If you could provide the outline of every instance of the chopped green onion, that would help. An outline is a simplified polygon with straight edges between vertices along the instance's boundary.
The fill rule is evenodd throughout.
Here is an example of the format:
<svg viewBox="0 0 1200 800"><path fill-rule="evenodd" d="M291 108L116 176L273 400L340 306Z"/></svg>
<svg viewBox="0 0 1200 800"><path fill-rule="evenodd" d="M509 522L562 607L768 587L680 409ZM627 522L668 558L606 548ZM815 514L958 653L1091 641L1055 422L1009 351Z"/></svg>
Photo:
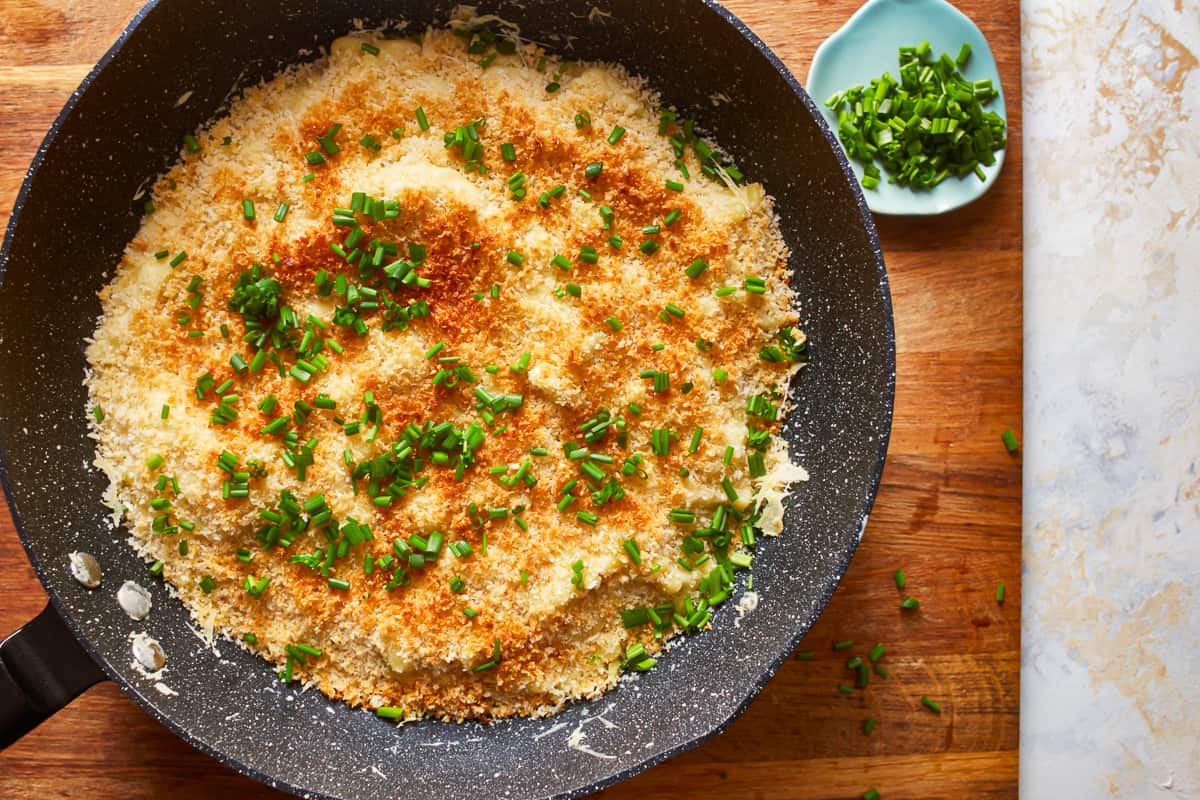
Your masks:
<svg viewBox="0 0 1200 800"><path fill-rule="evenodd" d="M641 551L635 538L630 538L622 542L622 546L631 560L636 565L641 565L642 561Z"/></svg>
<svg viewBox="0 0 1200 800"><path fill-rule="evenodd" d="M911 597L906 597L900 604L900 608L906 610L912 610L918 608L921 602Z"/></svg>
<svg viewBox="0 0 1200 800"><path fill-rule="evenodd" d="M1015 433L1012 429L1006 429L1002 434L1002 440L1007 452L1011 454L1015 453L1019 450L1020 446L1019 442Z"/></svg>
<svg viewBox="0 0 1200 800"><path fill-rule="evenodd" d="M624 128L619 125L615 125L607 140L610 145L615 145L622 139L626 132Z"/></svg>
<svg viewBox="0 0 1200 800"><path fill-rule="evenodd" d="M256 216L255 205L252 199L244 199L241 203L243 218L249 221L255 220Z"/></svg>
<svg viewBox="0 0 1200 800"><path fill-rule="evenodd" d="M959 71L970 57L970 47L964 45L953 60L947 53L935 59L926 43L916 47L899 48L899 81L888 72L868 82L834 94L826 103L838 117L838 135L849 157L863 164L862 186L871 190L879 186L882 175L877 160L889 174L888 183L915 189L930 190L951 174L961 178L973 173L983 181L987 176L982 167L996 163L995 152L1007 146L1005 119L983 107L999 94L989 81L967 81Z"/></svg>
<svg viewBox="0 0 1200 800"><path fill-rule="evenodd" d="M424 132L430 130L430 125L423 107L418 107L415 112L415 116L420 130Z"/></svg>
<svg viewBox="0 0 1200 800"><path fill-rule="evenodd" d="M941 715L942 709L940 705L926 696L922 696L920 699L921 703L932 711Z"/></svg>
<svg viewBox="0 0 1200 800"><path fill-rule="evenodd" d="M906 575L904 570L896 570L893 575L896 587L903 590L906 586Z"/></svg>
<svg viewBox="0 0 1200 800"><path fill-rule="evenodd" d="M1004 581L1002 581L997 583L996 590L996 603L1002 605L1004 602L1006 589Z"/></svg>

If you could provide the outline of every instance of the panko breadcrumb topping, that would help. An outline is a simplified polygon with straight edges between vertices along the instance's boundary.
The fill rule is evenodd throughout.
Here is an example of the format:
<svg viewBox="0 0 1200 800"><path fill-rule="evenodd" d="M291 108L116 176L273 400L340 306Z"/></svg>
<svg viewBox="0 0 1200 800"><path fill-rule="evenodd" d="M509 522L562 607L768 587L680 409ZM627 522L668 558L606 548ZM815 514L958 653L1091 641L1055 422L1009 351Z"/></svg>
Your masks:
<svg viewBox="0 0 1200 800"><path fill-rule="evenodd" d="M181 161L155 184L144 221L102 294L103 314L88 353L99 464L137 547L179 594L200 625L232 636L276 665L283 680L310 681L331 696L393 718L485 719L552 713L570 699L595 697L615 684L623 669L649 670L666 638L705 628L751 560L756 535L779 533L784 483L804 477L776 435L788 380L806 358L785 273L787 253L768 197L639 81L614 65L563 63L536 46L462 28L402 39L361 32L335 41L327 56L244 92L226 116L184 142Z"/></svg>

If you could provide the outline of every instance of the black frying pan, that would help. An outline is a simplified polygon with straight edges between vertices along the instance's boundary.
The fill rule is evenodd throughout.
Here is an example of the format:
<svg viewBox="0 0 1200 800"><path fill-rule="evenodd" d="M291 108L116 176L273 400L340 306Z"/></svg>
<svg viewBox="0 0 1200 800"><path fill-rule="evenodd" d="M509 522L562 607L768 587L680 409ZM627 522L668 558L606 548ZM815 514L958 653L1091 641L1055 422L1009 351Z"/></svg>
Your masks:
<svg viewBox="0 0 1200 800"><path fill-rule="evenodd" d="M535 0L483 3L479 13L497 13L518 23L527 37L559 47L572 58L614 60L649 78L669 102L693 114L776 199L813 359L795 384L795 407L783 427L793 455L813 476L790 497L784 535L761 545L753 575L760 606L734 626L732 603L719 610L714 629L687 639L650 672L594 702L576 704L550 720L458 725L426 722L398 727L322 697L282 687L264 662L225 642L212 652L189 630L187 613L109 525L85 424L84 349L100 309L96 296L139 224L138 188L178 157L181 138L221 111L232 91L275 74L309 47L308 59L359 18L370 28L400 18L417 27L446 21L455 0L261 0L237 4L219 0L162 0L146 6L72 97L39 150L18 198L0 257L0 474L22 542L53 603L0 646L0 745L11 742L98 680L109 677L153 716L193 745L254 778L293 792L332 797L577 797L624 778L715 735L742 711L812 624L834 590L860 539L881 473L890 426L894 384L894 336L887 280L874 226L843 157L809 97L777 58L733 16L709 0ZM169 658L166 682L178 696L165 695L131 668L128 634L143 629L162 642ZM155 611L143 624L128 620L113 598L121 581L133 577L151 588ZM90 593L72 579L65 566L71 550L92 552L106 569L103 587ZM578 729L591 753L567 746ZM588 21L593 4L612 15ZM716 92L731 100L714 106Z"/></svg>

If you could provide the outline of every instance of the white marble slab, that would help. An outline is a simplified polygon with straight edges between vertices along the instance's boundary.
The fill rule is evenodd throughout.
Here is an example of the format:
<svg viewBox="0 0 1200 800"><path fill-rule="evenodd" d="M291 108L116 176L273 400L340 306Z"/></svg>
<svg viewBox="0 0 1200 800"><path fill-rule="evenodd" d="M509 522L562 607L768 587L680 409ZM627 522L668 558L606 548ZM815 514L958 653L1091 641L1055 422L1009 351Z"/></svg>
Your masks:
<svg viewBox="0 0 1200 800"><path fill-rule="evenodd" d="M1025 501L1021 755L1022 798L1200 798L1200 63L1200 0L1025 0L1022 13L1025 143Z"/></svg>

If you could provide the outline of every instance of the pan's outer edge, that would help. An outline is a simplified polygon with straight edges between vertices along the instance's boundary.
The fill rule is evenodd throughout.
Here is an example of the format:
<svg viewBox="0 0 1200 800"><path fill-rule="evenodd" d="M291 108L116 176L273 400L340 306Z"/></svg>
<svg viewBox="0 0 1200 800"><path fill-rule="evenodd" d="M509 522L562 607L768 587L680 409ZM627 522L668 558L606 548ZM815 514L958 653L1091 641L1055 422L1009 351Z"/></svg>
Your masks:
<svg viewBox="0 0 1200 800"><path fill-rule="evenodd" d="M861 539L878 491L889 443L893 416L896 375L895 331L890 288L875 223L845 155L820 112L791 71L749 27L716 0L700 0L702 4L739 33L780 74L794 94L801 100L831 147L854 194L874 254L885 312L888 381L873 480L864 497L859 534L843 556L836 579L819 601L813 613L813 621L822 613L845 573ZM15 507L3 444L0 440L0 483L21 543L54 608L90 656L122 691L176 736L217 761L261 783L303 797L337 800L334 796L313 793L283 781L276 780L199 740L174 720L143 701L95 648L49 583L45 569L25 535L20 515ZM2 285L14 231L33 180L41 165L45 154L84 93L119 52L136 29L158 7L160 0L151 0L137 12L112 45L80 83L49 128L23 179L0 248L0 281ZM679 754L696 747L722 733L742 715L809 630L810 625L793 635L788 650L772 662L727 718L716 727L682 743L654 754L640 763L601 780L549 796L544 800L574 800L628 779Z"/></svg>

